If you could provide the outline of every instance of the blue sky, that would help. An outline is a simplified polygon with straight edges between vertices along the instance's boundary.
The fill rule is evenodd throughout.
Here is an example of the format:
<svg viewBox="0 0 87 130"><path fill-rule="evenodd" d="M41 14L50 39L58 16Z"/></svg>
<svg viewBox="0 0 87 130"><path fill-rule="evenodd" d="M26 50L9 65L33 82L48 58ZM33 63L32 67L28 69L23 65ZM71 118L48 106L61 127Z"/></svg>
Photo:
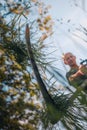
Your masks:
<svg viewBox="0 0 87 130"><path fill-rule="evenodd" d="M54 22L53 28L54 26L54 33L51 39L56 47L57 51L56 56L61 58L61 54L69 51L74 53L77 57L77 61L80 62L80 59L84 59L87 58L87 42L85 42L81 39L87 39L87 37L80 31L77 29L81 29L81 25L82 26L86 28L87 28L87 0L55 0L42 0L45 4L50 5L51 5L51 10L50 8L49 13L52 17Z"/></svg>

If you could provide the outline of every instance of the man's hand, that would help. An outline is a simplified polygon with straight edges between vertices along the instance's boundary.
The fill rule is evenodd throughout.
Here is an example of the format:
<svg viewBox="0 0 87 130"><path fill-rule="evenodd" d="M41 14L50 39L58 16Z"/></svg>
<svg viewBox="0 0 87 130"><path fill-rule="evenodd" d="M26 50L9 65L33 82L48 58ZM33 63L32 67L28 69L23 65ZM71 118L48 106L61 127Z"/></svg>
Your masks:
<svg viewBox="0 0 87 130"><path fill-rule="evenodd" d="M79 68L79 69L85 76L87 73L87 65L81 65Z"/></svg>
<svg viewBox="0 0 87 130"><path fill-rule="evenodd" d="M72 81L76 78L79 78L77 77L81 76L85 74L79 69L77 72L69 77L69 80Z"/></svg>

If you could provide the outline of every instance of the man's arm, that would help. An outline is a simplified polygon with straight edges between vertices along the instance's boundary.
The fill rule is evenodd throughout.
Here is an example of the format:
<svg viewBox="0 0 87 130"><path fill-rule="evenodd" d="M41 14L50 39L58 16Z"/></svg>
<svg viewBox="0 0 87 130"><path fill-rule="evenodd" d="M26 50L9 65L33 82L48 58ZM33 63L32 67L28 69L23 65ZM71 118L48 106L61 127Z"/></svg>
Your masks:
<svg viewBox="0 0 87 130"><path fill-rule="evenodd" d="M74 79L79 77L80 76L86 75L87 73L87 67L85 65L81 65L79 68L79 70L74 74L73 74L69 77L69 81L73 81Z"/></svg>

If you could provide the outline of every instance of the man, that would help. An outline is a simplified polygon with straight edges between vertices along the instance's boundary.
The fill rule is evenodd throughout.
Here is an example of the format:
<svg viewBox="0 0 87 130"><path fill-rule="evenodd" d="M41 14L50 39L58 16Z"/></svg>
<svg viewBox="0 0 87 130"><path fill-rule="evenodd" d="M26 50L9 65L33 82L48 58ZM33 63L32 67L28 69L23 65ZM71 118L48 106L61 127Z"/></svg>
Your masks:
<svg viewBox="0 0 87 130"><path fill-rule="evenodd" d="M63 57L64 62L67 66L68 64L70 68L69 72L67 72L66 76L70 84L71 85L72 85L77 88L79 86L87 79L87 69L86 65L84 65L78 66L76 62L76 56L75 56L70 52L69 52L63 55ZM87 88L87 86L84 87Z"/></svg>

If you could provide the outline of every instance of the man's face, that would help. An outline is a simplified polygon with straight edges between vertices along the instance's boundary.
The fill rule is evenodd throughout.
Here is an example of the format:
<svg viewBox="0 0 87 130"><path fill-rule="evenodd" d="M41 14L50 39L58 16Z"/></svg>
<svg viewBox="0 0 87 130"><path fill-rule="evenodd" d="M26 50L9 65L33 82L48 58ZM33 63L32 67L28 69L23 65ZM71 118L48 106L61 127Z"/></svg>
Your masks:
<svg viewBox="0 0 87 130"><path fill-rule="evenodd" d="M76 65L76 57L71 53L66 53L64 57L64 63L72 67L75 65Z"/></svg>

